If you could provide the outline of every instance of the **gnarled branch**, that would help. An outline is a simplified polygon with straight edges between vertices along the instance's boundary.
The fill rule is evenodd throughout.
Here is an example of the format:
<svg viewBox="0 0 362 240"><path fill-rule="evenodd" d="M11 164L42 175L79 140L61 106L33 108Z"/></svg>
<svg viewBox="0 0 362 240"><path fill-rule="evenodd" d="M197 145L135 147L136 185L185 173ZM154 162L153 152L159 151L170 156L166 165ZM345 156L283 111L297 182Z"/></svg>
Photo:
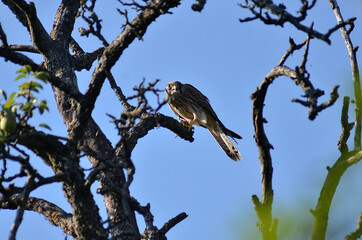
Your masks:
<svg viewBox="0 0 362 240"><path fill-rule="evenodd" d="M52 224L56 226L60 226L65 233L74 237L76 237L74 229L73 219L72 218L72 214L67 213L62 209L56 205L43 199L33 197L29 197L25 203L25 210L35 211L41 214L49 220ZM5 209L16 209L21 203L22 199L20 195L14 195L10 197L0 196L0 208Z"/></svg>

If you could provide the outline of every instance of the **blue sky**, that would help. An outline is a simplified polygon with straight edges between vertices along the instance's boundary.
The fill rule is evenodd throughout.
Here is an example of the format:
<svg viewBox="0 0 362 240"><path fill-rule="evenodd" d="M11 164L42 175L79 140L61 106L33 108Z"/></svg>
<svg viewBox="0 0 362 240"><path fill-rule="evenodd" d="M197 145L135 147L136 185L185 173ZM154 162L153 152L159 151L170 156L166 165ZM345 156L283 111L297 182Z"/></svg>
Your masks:
<svg viewBox="0 0 362 240"><path fill-rule="evenodd" d="M185 1L170 14L162 16L149 27L142 41L136 39L125 51L112 71L118 84L126 95L133 95L132 88L144 78L149 82L160 79L159 88L163 90L169 81L176 80L194 85L209 98L214 109L225 125L243 137L238 146L243 158L240 162L231 161L217 144L208 131L203 128L195 128L194 143L185 142L167 129L155 129L139 141L131 157L137 169L130 193L143 204L150 202L156 225L160 228L167 221L181 212L185 212L190 216L173 228L166 236L171 240L194 239L246 239L256 228L256 219L251 198L253 194L261 195L260 166L258 159L258 151L253 138L252 111L250 96L266 75L278 62L289 46L288 37L292 37L299 44L306 36L287 23L284 28L266 25L258 21L240 24L237 19L250 16L249 12L237 6L240 1L208 1L202 14L191 11L192 1ZM340 97L334 106L320 113L314 122L307 119L308 109L292 102L292 98L298 98L304 93L288 78L277 78L270 88L267 96L264 116L268 121L265 127L268 138L275 149L272 153L274 172L274 217L288 213L297 217L292 220L297 226L303 219L313 221L309 209L315 207L321 187L327 173L326 166L333 164L339 155L337 144L341 129L340 118L343 96L351 94L352 84L348 55L340 33L336 31L331 38L331 45L315 39L311 41L307 67L315 87L324 90L326 94L319 100L326 101L332 88L340 84ZM338 189L332 206L328 239L340 239L354 229L361 209L362 194L360 190L362 168L360 163L348 169ZM113 144L120 139L106 112L118 117L123 109L106 81L92 115ZM18 239L64 239L65 235L57 228L52 226L40 214L27 212L18 234ZM106 7L98 3L98 15L103 21L103 32L109 43L118 34L124 21L115 8L119 6L117 0L109 0ZM5 6L0 4L0 20L10 44L29 44L29 37L26 31ZM337 23L327 0L318 2L305 22L308 26L313 20L315 29L325 32ZM36 117L32 120L34 125L44 122L51 126L54 134L66 136L66 129L57 111L50 86L47 86L41 96L49 101L50 109L42 118ZM359 0L339 1L344 19L357 16L356 27L351 35L354 45L362 45L362 4ZM52 185L33 191L33 196L42 197L59 205L67 211L71 210L64 197L60 185ZM0 60L0 87L9 93L16 90L15 72L19 67ZM46 29L50 30L59 1L34 1L40 18ZM75 29L73 36L87 52L102 46L95 38L81 38ZM0 210L0 232L8 233L15 212ZM92 72L83 71L77 75L80 88L84 93ZM301 53L295 53L286 63L292 68L300 64ZM284 2L292 14L299 9L299 1L293 1L292 5ZM37 158L33 162L45 174L51 173ZM95 194L103 217L106 217L101 196ZM175 117L169 107L165 106L159 112ZM140 232L144 229L143 219L139 217ZM85 26L79 18L75 27ZM42 60L37 56L30 54L39 64ZM87 159L82 159L83 166L88 166ZM1 234L0 239L7 239L6 234ZM351 110L350 121L354 117ZM259 235L249 239L258 239Z"/></svg>

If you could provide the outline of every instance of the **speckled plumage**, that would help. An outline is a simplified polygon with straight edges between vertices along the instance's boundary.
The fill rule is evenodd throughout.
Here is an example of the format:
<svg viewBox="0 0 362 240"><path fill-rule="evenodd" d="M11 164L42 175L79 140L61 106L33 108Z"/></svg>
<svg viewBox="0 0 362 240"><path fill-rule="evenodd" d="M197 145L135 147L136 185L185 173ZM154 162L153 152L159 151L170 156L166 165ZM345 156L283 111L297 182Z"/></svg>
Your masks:
<svg viewBox="0 0 362 240"><path fill-rule="evenodd" d="M169 82L166 88L166 97L171 110L180 118L181 122L188 125L190 129L193 125L202 126L208 129L217 142L230 158L234 160L241 160L241 155L237 149L227 136L231 136L235 142L235 138L241 139L241 136L226 128L217 115L211 106L207 97L205 96L198 90L190 84L183 84L177 81Z"/></svg>

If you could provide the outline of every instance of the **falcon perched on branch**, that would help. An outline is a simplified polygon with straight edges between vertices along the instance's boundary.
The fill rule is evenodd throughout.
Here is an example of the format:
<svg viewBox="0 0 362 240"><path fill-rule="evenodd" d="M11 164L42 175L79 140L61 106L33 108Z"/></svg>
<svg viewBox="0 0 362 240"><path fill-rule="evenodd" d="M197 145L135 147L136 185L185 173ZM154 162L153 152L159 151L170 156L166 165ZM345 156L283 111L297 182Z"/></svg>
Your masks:
<svg viewBox="0 0 362 240"><path fill-rule="evenodd" d="M241 139L242 137L225 127L212 108L207 97L205 96L198 90L190 84L183 84L177 81L171 81L167 86L165 90L168 103L172 111L180 118L180 122L191 129L192 125L201 126L207 128L220 146L232 160L241 160L241 155L237 149L227 136L228 135L236 142L235 138Z"/></svg>

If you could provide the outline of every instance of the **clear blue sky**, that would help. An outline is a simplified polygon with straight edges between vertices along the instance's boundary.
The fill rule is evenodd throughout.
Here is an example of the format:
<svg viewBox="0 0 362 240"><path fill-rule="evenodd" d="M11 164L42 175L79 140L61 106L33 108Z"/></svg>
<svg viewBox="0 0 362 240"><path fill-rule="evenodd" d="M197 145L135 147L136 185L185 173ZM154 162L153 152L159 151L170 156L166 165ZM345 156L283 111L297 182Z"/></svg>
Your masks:
<svg viewBox="0 0 362 240"><path fill-rule="evenodd" d="M214 109L226 126L244 137L237 145L244 159L238 163L230 160L220 148L207 130L203 128L195 128L194 143L185 142L166 129L156 129L140 140L132 155L136 170L134 181L130 187L131 193L142 204L150 203L156 226L160 228L166 221L184 211L190 216L167 233L169 240L218 240L247 239L251 232L256 230L256 219L251 198L253 194L261 195L259 154L253 138L250 96L266 75L278 62L289 46L288 37L292 37L298 43L305 39L305 34L297 31L287 23L284 28L265 25L258 21L240 24L237 19L250 16L249 12L237 6L238 1L208 1L202 14L191 11L192 1L186 0L170 14L162 16L148 28L143 41L136 40L126 50L112 71L118 84L127 96L133 94L132 88L144 78L149 82L160 79L159 88L163 89L169 81L176 80L194 85L209 98ZM270 88L266 99L265 116L268 122L265 127L269 140L275 148L272 152L274 167L274 216L295 215L293 220L282 218L280 224L291 223L293 227L306 220L314 220L308 210L315 207L321 187L327 173L326 166L332 165L339 155L337 144L340 133L340 115L343 96L351 93L351 77L349 61L339 30L331 36L331 46L319 40L312 40L307 65L314 86L327 92L321 100L326 101L333 86L340 85L340 97L334 106L324 111L313 121L308 120L306 107L290 102L294 98L299 98L304 92L289 79L280 77ZM354 230L361 208L362 197L361 162L348 170L339 187L332 205L328 239L341 239L349 232ZM106 81L97 102L93 117L114 144L120 139L106 112L118 117L123 109ZM51 226L39 213L27 212L18 234L18 239L64 239L65 235L58 228ZM119 33L124 20L117 12L117 0L108 0L106 4L99 2L97 12L103 23L103 33L109 42ZM26 31L5 6L0 3L0 20L10 44L29 44L29 37ZM309 25L313 20L315 29L324 32L337 23L327 0L318 2L305 23ZM56 108L50 85L41 95L48 100L51 110L41 118L36 117L33 121L34 125L43 122L51 126L53 134L66 136L66 130ZM354 45L362 45L362 4L360 0L340 1L339 2L344 18L357 17L356 27L351 35ZM44 198L57 204L67 211L71 210L64 197L60 185L51 185L34 191L31 195ZM16 90L15 71L20 68L0 60L0 87L9 93ZM40 18L47 30L51 29L57 6L60 1L34 1ZM0 240L5 239L16 212L0 210ZM72 34L87 52L102 46L95 38L80 38L76 29ZM83 71L77 75L81 91L85 91L92 72ZM286 64L293 68L300 63L301 53L296 53ZM51 174L39 159L32 159L32 164L40 166L40 173ZM291 6L285 1L290 12L297 13L299 1L293 1ZM102 216L106 218L101 196L94 194L98 201ZM164 114L175 117L168 107L164 106L160 111ZM139 217L140 232L144 230L143 218ZM76 28L85 24L79 18ZM30 53L39 64L42 59ZM84 158L82 166L89 166ZM259 239L259 235L249 239Z"/></svg>

